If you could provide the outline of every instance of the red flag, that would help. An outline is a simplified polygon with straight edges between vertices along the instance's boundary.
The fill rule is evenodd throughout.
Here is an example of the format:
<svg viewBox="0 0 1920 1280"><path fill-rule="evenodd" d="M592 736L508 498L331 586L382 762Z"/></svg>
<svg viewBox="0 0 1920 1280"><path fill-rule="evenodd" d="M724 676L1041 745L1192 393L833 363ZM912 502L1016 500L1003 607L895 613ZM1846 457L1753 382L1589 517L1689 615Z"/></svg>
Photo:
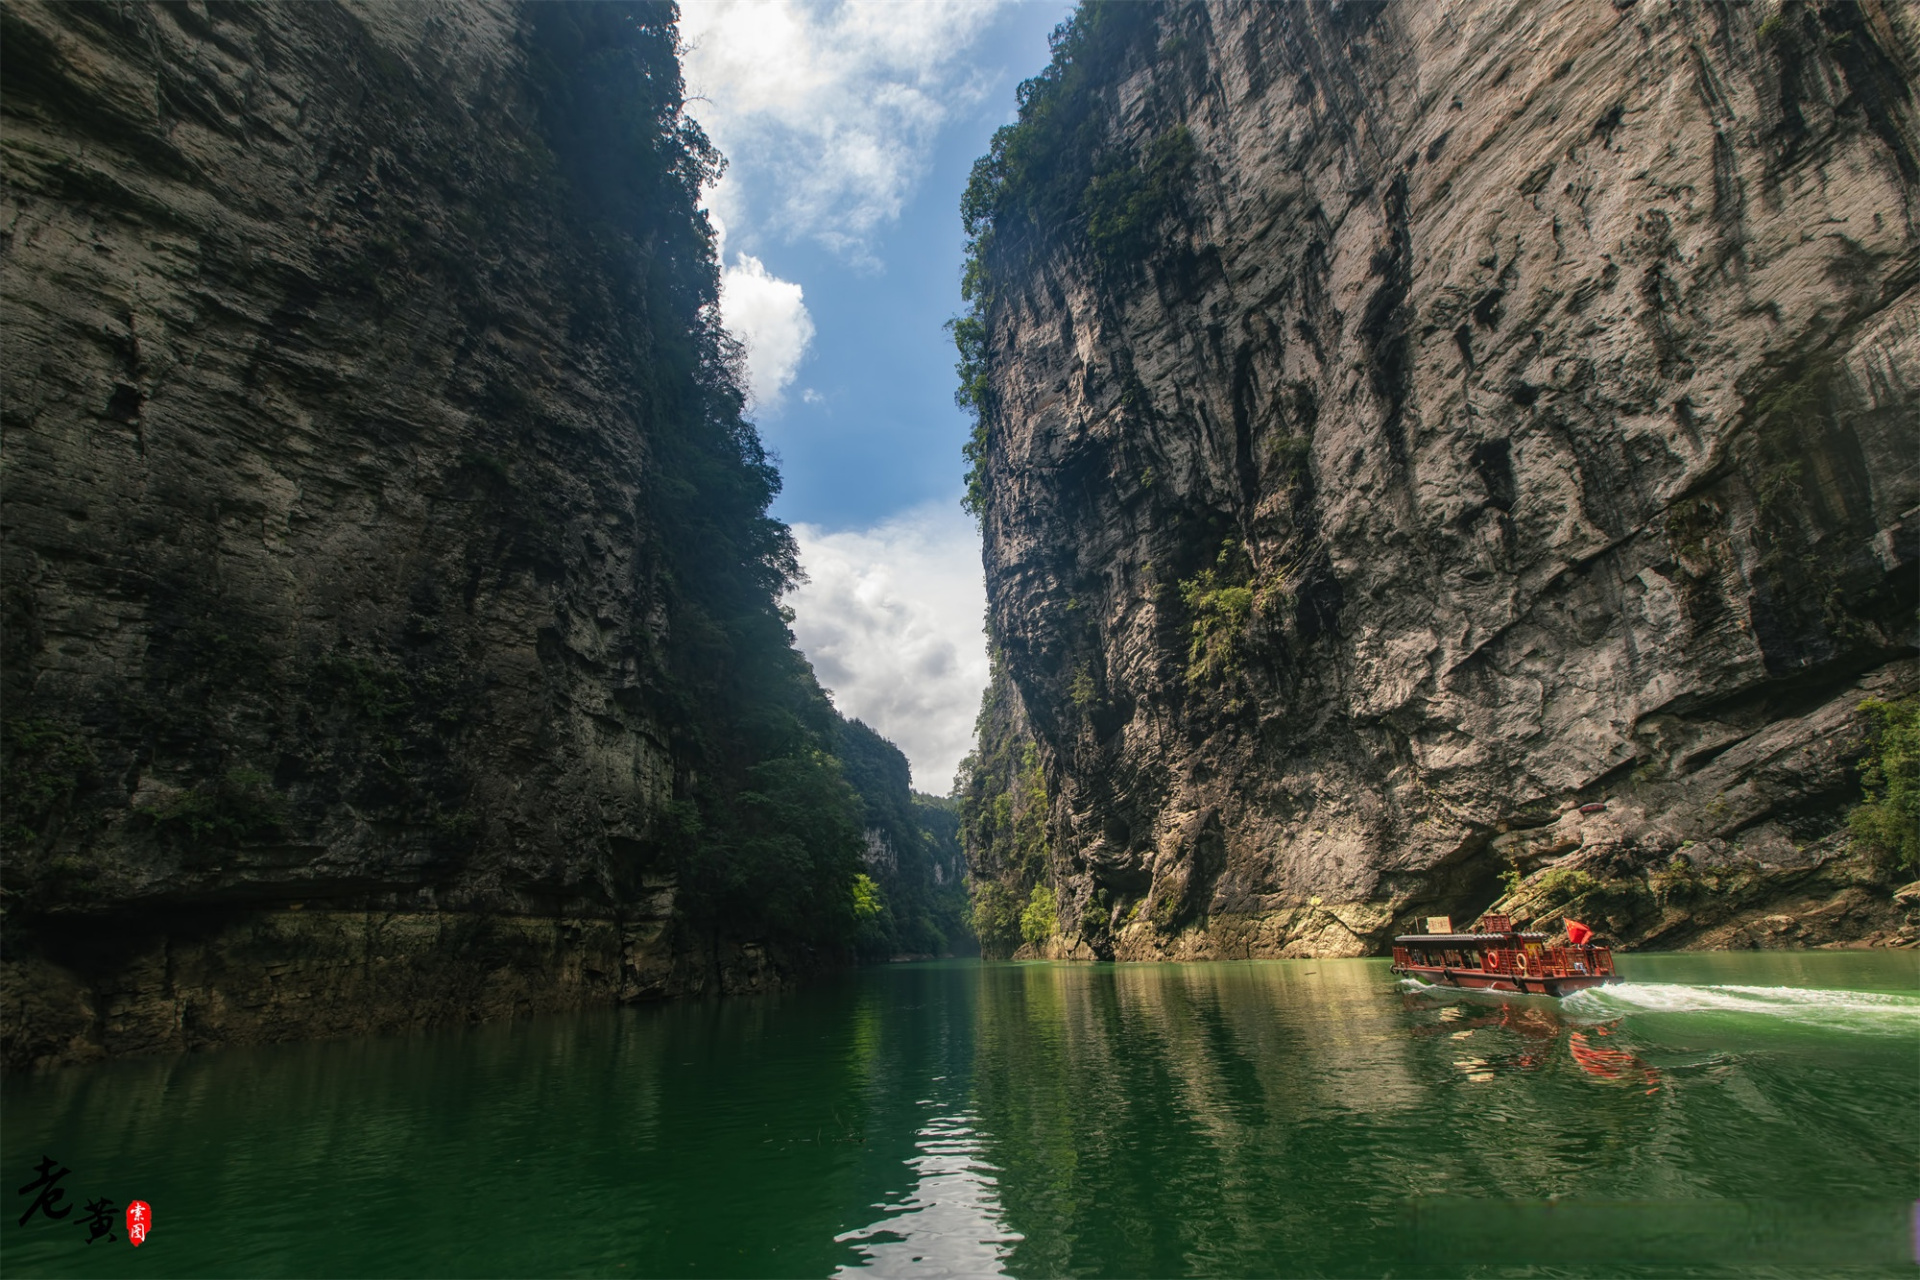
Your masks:
<svg viewBox="0 0 1920 1280"><path fill-rule="evenodd" d="M1571 945L1579 946L1587 944L1593 938L1593 930L1584 924L1570 920L1567 923L1568 940Z"/></svg>

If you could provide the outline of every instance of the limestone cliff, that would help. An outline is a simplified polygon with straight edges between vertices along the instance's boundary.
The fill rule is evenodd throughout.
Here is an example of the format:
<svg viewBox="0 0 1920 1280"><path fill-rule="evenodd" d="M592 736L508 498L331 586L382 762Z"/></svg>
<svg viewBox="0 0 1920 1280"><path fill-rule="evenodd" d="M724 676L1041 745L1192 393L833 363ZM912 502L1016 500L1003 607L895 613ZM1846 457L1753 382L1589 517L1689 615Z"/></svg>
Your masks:
<svg viewBox="0 0 1920 1280"><path fill-rule="evenodd" d="M1033 743L1048 852L1037 869L977 837L974 871L1016 906L1050 893L1051 927L1025 933L1038 952L1131 958L1375 953L1394 930L1427 913L1473 917L1526 875L1509 905L1538 921L1580 910L1628 941L1673 946L1909 937L1917 932L1885 856L1853 850L1841 827L1860 794L1861 702L1912 696L1920 521L1920 125L1916 10L1895 4L1258 4L1084 5L968 191L973 315L959 325L964 397L980 411L972 495L983 520L991 632L1012 708L982 742L970 813L1008 797L1022 736Z"/></svg>
<svg viewBox="0 0 1920 1280"><path fill-rule="evenodd" d="M845 953L859 845L858 802L828 753L839 723L791 645L776 600L794 570L791 538L764 513L779 480L741 414L731 350L715 319L716 265L696 191L720 161L682 114L673 7L460 3L5 5L0 271L4 272L5 1059L9 1063L377 1028L720 987L752 987Z"/></svg>

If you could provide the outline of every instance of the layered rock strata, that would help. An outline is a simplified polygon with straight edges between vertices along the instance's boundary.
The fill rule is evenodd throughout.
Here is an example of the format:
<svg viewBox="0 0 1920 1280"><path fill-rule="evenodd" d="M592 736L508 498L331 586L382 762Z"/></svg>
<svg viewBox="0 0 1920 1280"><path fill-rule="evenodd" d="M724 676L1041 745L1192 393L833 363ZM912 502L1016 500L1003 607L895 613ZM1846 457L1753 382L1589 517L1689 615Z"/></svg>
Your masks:
<svg viewBox="0 0 1920 1280"><path fill-rule="evenodd" d="M729 564L724 540L667 519L675 487L767 485L772 472L722 386L699 403L697 314L713 266L680 128L669 6L576 9L461 4L5 5L0 270L4 294L4 476L5 1062L55 1062L125 1051L372 1030L702 990L753 988L824 957L780 956L720 921L683 931L676 853L693 837L695 775L754 765L751 745L727 740L695 667L718 668L716 636L745 616L780 657L776 565ZM654 63L607 84L565 78L608 50L568 26L584 10ZM695 617L688 592L738 578L750 585ZM627 95L638 115L588 120L594 93ZM786 680L815 721L833 714L805 674ZM739 523L777 553L784 535L754 508ZM753 698L753 671L727 678Z"/></svg>
<svg viewBox="0 0 1920 1280"><path fill-rule="evenodd" d="M1543 920L1575 905L1648 945L1799 944L1914 934L1892 870L1837 835L1860 791L1861 701L1913 695L1920 517L1920 131L1913 88L1920 36L1909 5L1610 4L1167 5L1098 85L1103 173L1136 172L1146 193L1179 161L1166 198L1127 207L1152 221L1147 249L1121 258L1098 250L1113 221L1090 189L1081 213L985 250L983 523L992 638L1044 773L1056 930L1032 951L1127 958L1369 954L1422 914L1472 916L1504 895L1503 872L1544 877L1576 853L1594 865L1512 899ZM1024 895L1032 883L1001 849L973 842L975 875ZM1782 913L1828 923L1764 928Z"/></svg>

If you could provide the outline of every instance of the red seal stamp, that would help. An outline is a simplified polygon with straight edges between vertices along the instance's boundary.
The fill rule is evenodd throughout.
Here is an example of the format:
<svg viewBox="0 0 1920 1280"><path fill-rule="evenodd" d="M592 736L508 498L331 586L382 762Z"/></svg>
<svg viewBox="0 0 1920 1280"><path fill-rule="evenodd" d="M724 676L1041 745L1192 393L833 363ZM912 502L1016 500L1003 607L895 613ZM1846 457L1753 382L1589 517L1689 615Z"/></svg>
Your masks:
<svg viewBox="0 0 1920 1280"><path fill-rule="evenodd" d="M136 1200L129 1203L126 1209L126 1224L130 1241L136 1247L145 1241L152 1226L152 1209L145 1201Z"/></svg>

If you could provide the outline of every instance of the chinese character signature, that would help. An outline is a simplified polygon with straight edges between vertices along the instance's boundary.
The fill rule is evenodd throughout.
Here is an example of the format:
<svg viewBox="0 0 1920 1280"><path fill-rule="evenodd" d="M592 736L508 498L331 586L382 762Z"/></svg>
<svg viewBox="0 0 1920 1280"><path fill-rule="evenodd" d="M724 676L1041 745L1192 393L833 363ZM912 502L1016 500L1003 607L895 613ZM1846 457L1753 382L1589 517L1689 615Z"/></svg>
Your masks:
<svg viewBox="0 0 1920 1280"><path fill-rule="evenodd" d="M75 1205L63 1203L68 1191L58 1184L72 1172L52 1158L43 1156L35 1171L35 1178L17 1191L19 1196L35 1195L17 1222L24 1227L37 1213L51 1221L61 1221L72 1214ZM90 1244L103 1237L111 1241L119 1239L114 1230L113 1221L117 1206L113 1200L103 1197L82 1205L83 1218L76 1220L89 1231L85 1243ZM144 1241L151 1229L152 1214L144 1201L129 1202L126 1214L129 1237L136 1246Z"/></svg>
<svg viewBox="0 0 1920 1280"><path fill-rule="evenodd" d="M65 1219L72 1211L72 1206L56 1207L67 1192L57 1184L72 1171L62 1166L54 1173L56 1162L50 1157L44 1157L36 1169L37 1177L16 1193L24 1196L38 1189L39 1194L19 1219L19 1225L24 1226L37 1211L54 1220Z"/></svg>

